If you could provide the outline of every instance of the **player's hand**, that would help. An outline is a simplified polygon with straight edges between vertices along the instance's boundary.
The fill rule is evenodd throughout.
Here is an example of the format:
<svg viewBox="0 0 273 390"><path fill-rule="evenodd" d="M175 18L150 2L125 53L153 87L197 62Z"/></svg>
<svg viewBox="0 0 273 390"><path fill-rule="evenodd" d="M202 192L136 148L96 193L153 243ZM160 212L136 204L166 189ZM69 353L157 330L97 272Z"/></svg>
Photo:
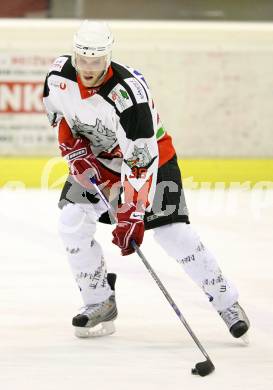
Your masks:
<svg viewBox="0 0 273 390"><path fill-rule="evenodd" d="M59 145L62 155L67 161L69 165L69 172L77 182L85 188L92 189L92 186L89 179L95 176L97 181L99 182L100 176L98 162L92 152L90 145L90 141L85 138L76 138L71 141L66 143L62 143Z"/></svg>
<svg viewBox="0 0 273 390"><path fill-rule="evenodd" d="M121 254L124 256L128 255L134 252L134 250L131 245L131 241L134 240L139 247L143 241L144 231L144 212L137 212L134 204L123 204L119 209L117 216L117 225L115 229L112 233L113 234L113 238L112 242L116 245L121 248Z"/></svg>

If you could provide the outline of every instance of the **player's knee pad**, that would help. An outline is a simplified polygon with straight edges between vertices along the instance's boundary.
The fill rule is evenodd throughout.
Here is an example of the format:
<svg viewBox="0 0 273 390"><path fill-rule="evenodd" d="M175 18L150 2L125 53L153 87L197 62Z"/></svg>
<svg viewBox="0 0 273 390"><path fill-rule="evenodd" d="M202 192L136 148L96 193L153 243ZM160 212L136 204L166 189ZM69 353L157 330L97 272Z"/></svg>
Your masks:
<svg viewBox="0 0 273 390"><path fill-rule="evenodd" d="M94 212L92 212L92 208L88 209L88 207L82 207L82 205L76 204L67 204L61 211L59 222L59 232L61 236L65 241L68 239L79 240L83 240L87 238L92 240L96 229L96 216Z"/></svg>
<svg viewBox="0 0 273 390"><path fill-rule="evenodd" d="M201 245L199 236L195 231L190 224L180 223L175 223L173 224L165 225L154 229L154 235L155 239L158 243L167 253L167 254L176 259L185 258L183 257L191 256L198 248Z"/></svg>

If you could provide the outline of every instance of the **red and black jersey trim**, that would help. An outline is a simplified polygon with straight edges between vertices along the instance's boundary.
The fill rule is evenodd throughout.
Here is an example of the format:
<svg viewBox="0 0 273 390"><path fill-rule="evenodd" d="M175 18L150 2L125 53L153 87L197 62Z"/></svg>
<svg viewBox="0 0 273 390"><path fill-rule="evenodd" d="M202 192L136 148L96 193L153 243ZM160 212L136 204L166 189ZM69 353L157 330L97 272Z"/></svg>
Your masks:
<svg viewBox="0 0 273 390"><path fill-rule="evenodd" d="M55 75L59 75L57 76L63 77L72 81L77 82L77 75L76 70L73 66L71 60L71 56L69 55L63 55L59 57L69 58L68 59L64 64L61 71L52 71L47 75L49 76L54 74Z"/></svg>
<svg viewBox="0 0 273 390"><path fill-rule="evenodd" d="M49 92L48 79L51 75L54 75L62 77L68 79L72 81L77 82L77 76L76 71L71 62L71 56L67 55L62 55L61 57L69 58L68 59L60 72L56 71L52 71L47 74L44 85L43 96L44 98L49 96Z"/></svg>
<svg viewBox="0 0 273 390"><path fill-rule="evenodd" d="M107 102L115 108L116 113L120 119L120 123L124 130L127 138L133 141L139 138L151 138L154 134L154 128L151 110L148 103L137 103L135 96L129 86L123 79L135 77L126 68L113 62L112 61L111 66L113 70L113 77L104 85L101 88L98 92ZM115 104L108 96L112 89L119 83L126 91L130 97L134 105L121 112L119 112ZM145 87L144 89L146 94Z"/></svg>
<svg viewBox="0 0 273 390"><path fill-rule="evenodd" d="M134 141L140 138L150 138L154 136L154 128L151 111L149 105L146 103L142 103L134 105L123 112L120 117L120 122L122 126L125 131L127 138Z"/></svg>

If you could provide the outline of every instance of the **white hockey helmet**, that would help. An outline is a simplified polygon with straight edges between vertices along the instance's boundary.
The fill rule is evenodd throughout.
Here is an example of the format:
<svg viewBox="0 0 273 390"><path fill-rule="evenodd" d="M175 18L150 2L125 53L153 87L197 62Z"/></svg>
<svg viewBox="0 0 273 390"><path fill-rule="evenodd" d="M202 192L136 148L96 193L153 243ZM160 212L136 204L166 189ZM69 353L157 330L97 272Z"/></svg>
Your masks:
<svg viewBox="0 0 273 390"><path fill-rule="evenodd" d="M74 36L73 44L73 48L72 65L77 69L76 62L76 55L84 56L91 58L101 57L106 56L106 72L110 64L112 52L112 48L114 40L113 35L108 25L104 22L93 21L89 20L85 20L80 26L78 30Z"/></svg>

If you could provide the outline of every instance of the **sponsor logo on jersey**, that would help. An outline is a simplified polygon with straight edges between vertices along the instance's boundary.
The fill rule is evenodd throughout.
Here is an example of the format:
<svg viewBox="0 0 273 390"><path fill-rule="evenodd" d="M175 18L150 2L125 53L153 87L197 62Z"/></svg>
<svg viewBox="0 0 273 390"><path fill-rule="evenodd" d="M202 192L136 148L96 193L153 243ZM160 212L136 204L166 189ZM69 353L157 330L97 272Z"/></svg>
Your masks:
<svg viewBox="0 0 273 390"><path fill-rule="evenodd" d="M126 90L124 90L120 89L120 93L123 98L127 100L129 99L129 96Z"/></svg>
<svg viewBox="0 0 273 390"><path fill-rule="evenodd" d="M48 85L51 86L58 88L62 89L60 90L65 90L67 88L67 84L64 82L60 82L52 80L51 81L49 77Z"/></svg>
<svg viewBox="0 0 273 390"><path fill-rule="evenodd" d="M136 78L132 77L133 78L128 78L124 80L130 87L136 99L137 103L141 103L148 102L147 96L143 86L141 84Z"/></svg>
<svg viewBox="0 0 273 390"><path fill-rule="evenodd" d="M124 111L130 107L133 106L133 103L128 93L121 84L117 84L111 91L108 96L115 104L117 108L120 113Z"/></svg>
<svg viewBox="0 0 273 390"><path fill-rule="evenodd" d="M61 71L62 69L66 62L67 62L68 58L66 57L60 57L56 59L51 66L49 70L49 72L54 71L62 72Z"/></svg>
<svg viewBox="0 0 273 390"><path fill-rule="evenodd" d="M147 83L141 72L137 71L139 70L133 69L133 68L129 66L125 66L129 71L133 73L136 77L140 79L142 82L143 83L148 87L146 88L149 88Z"/></svg>

